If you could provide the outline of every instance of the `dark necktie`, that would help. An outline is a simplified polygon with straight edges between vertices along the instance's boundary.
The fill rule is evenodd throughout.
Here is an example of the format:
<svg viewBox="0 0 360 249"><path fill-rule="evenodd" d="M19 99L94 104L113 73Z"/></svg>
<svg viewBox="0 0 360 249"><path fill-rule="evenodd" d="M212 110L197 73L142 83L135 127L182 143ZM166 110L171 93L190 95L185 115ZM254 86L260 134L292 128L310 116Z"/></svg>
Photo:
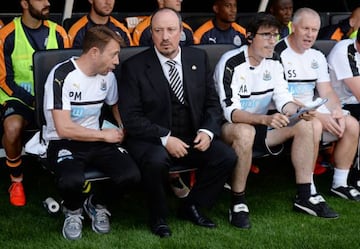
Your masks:
<svg viewBox="0 0 360 249"><path fill-rule="evenodd" d="M173 91L175 95L182 104L184 104L184 97L182 81L181 81L179 73L175 65L176 63L176 62L172 60L168 60L166 63L170 66L169 75L169 79L171 88Z"/></svg>

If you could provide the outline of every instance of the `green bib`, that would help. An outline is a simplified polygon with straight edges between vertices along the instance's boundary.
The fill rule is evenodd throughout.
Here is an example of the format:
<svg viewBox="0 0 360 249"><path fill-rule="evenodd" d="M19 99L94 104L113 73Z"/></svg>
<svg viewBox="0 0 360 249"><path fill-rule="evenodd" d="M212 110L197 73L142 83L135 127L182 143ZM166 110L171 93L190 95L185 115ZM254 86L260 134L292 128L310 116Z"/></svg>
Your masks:
<svg viewBox="0 0 360 249"><path fill-rule="evenodd" d="M14 20L15 28L14 49L11 55L12 65L13 65L14 79L15 83L26 90L28 92L34 95L34 87L32 66L33 62L32 60L32 56L35 51L29 42L23 29L21 22L21 17L15 17ZM49 25L49 34L46 46L46 49L57 49L58 47L56 36L56 23L48 21ZM12 99L18 99L8 95L0 88L0 103L2 104L6 101Z"/></svg>

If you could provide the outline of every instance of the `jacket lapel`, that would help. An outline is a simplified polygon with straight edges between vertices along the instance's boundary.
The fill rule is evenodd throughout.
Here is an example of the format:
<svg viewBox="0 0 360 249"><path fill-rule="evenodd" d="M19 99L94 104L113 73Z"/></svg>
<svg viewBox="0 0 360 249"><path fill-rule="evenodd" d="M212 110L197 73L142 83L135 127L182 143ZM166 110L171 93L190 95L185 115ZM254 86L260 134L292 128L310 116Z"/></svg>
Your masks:
<svg viewBox="0 0 360 249"><path fill-rule="evenodd" d="M197 97L193 95L195 93L196 89L196 84L194 84L194 80L198 79L196 75L197 67L196 63L193 63L194 59L189 56L189 53L184 53L183 51L182 56L182 62L183 76L184 96L186 96L186 98L190 106L193 107L193 100Z"/></svg>
<svg viewBox="0 0 360 249"><path fill-rule="evenodd" d="M157 96L159 99L164 101L164 103L170 103L169 84L163 72L162 68L154 50L153 48L152 50L152 56L149 56L147 61L147 65L146 76L152 88L156 92Z"/></svg>

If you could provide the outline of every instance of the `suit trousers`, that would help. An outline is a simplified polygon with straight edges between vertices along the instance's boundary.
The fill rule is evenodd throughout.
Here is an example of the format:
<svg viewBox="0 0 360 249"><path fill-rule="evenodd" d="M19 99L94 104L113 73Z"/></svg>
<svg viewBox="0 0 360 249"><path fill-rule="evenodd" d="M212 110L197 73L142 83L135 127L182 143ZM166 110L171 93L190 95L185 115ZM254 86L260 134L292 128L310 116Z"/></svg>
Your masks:
<svg viewBox="0 0 360 249"><path fill-rule="evenodd" d="M158 143L149 142L142 140L129 139L127 145L128 150L138 164L141 172L143 186L147 196L150 215L150 221L160 218L166 218L168 211L166 196L166 184L169 184L169 171L172 165L177 164L191 168L197 167L196 178L196 182L187 198L184 201L183 205L195 205L199 207L211 207L214 203L217 197L223 189L224 184L231 174L236 163L237 157L232 148L216 138L213 139L209 148L203 152L190 148L188 155L180 159L175 159L169 155L165 147Z"/></svg>

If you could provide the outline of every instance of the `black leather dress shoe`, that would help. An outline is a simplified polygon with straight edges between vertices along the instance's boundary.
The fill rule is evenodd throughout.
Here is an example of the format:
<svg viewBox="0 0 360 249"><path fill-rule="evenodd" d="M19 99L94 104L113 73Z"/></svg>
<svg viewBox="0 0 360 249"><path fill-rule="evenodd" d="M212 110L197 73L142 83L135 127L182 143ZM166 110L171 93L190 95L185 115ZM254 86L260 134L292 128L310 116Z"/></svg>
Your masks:
<svg viewBox="0 0 360 249"><path fill-rule="evenodd" d="M213 228L217 225L208 218L202 215L198 210L195 205L190 205L192 206L185 206L180 209L179 213L179 217L183 219L188 220L192 222L197 225L209 228Z"/></svg>
<svg viewBox="0 0 360 249"><path fill-rule="evenodd" d="M153 233L161 238L170 237L171 235L171 231L169 227L166 223L164 219L159 219L153 224L151 224L151 229L152 233Z"/></svg>

